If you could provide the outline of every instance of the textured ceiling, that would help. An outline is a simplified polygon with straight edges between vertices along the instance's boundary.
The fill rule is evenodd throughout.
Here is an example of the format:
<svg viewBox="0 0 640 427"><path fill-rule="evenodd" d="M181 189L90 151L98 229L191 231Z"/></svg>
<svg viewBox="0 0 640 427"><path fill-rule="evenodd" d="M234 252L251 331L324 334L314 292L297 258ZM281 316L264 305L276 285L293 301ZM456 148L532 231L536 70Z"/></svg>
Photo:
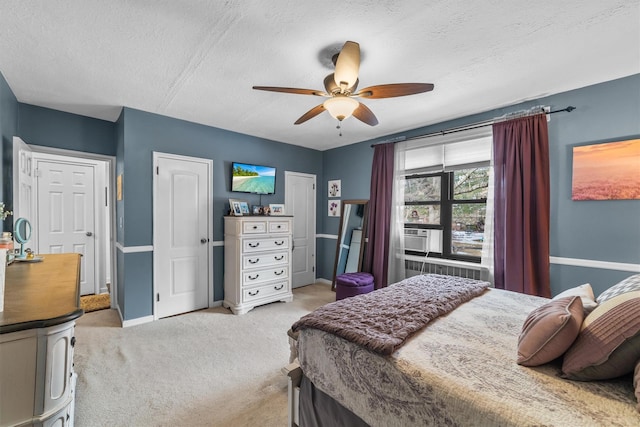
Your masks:
<svg viewBox="0 0 640 427"><path fill-rule="evenodd" d="M292 144L323 150L448 120L640 72L640 2L636 0L507 0L299 1L291 0L199 1L169 0L139 1L117 0L3 0L0 4L0 70L19 101L115 122L124 106ZM376 115L380 123L372 128L353 118L344 121L342 138L335 128L337 122L326 113L294 127L295 120L324 99L318 97L254 91L252 85L283 86L322 90L324 77L333 70L329 59L347 39L361 43L360 87L398 82L422 82L436 84L433 92L397 98L363 101Z"/></svg>

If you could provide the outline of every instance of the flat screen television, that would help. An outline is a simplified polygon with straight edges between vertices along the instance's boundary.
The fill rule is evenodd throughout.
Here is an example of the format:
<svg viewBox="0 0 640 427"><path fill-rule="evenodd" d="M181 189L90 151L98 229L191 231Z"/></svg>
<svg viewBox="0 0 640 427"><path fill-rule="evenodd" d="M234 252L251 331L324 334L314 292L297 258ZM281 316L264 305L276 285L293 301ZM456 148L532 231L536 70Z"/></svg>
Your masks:
<svg viewBox="0 0 640 427"><path fill-rule="evenodd" d="M232 176L231 191L236 192L263 194L275 194L275 188L276 168L268 166L248 164L244 163L232 162Z"/></svg>

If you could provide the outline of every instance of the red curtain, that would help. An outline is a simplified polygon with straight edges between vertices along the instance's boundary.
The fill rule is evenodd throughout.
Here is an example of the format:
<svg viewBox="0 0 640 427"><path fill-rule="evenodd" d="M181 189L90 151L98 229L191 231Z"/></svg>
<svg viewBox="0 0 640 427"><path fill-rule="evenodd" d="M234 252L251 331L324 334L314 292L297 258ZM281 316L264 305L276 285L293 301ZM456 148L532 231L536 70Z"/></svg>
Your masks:
<svg viewBox="0 0 640 427"><path fill-rule="evenodd" d="M532 116L524 117L493 124L495 187L495 203L494 220L495 232L494 261L495 287L538 296L550 297L549 255L550 199L549 168L549 147L546 114L537 114Z"/></svg>
<svg viewBox="0 0 640 427"><path fill-rule="evenodd" d="M368 241L366 248L365 262L363 270L371 273L374 277L374 285L376 289L387 287L388 273L389 241L390 234L392 197L394 174L394 143L375 145L373 158L368 217L367 235Z"/></svg>

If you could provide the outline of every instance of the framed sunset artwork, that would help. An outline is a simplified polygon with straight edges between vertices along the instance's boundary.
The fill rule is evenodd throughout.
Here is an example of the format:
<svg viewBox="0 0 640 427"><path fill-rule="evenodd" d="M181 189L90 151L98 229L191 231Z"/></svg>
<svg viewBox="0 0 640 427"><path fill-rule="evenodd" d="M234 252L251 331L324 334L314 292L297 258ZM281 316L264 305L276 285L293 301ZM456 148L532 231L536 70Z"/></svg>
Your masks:
<svg viewBox="0 0 640 427"><path fill-rule="evenodd" d="M622 141L610 142L573 147L572 194L572 200L578 201L587 200L617 200L640 199L640 138Z"/></svg>

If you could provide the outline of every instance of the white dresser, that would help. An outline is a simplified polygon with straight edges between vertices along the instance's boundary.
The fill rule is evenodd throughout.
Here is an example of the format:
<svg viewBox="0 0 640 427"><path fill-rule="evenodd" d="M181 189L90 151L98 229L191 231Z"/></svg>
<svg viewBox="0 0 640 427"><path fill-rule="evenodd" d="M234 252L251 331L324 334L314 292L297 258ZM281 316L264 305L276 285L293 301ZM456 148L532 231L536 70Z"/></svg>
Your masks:
<svg viewBox="0 0 640 427"><path fill-rule="evenodd" d="M290 302L293 298L291 282L292 217L282 216L253 216L239 217L225 216L224 306L231 309L234 314L244 314L256 306L276 301Z"/></svg>

